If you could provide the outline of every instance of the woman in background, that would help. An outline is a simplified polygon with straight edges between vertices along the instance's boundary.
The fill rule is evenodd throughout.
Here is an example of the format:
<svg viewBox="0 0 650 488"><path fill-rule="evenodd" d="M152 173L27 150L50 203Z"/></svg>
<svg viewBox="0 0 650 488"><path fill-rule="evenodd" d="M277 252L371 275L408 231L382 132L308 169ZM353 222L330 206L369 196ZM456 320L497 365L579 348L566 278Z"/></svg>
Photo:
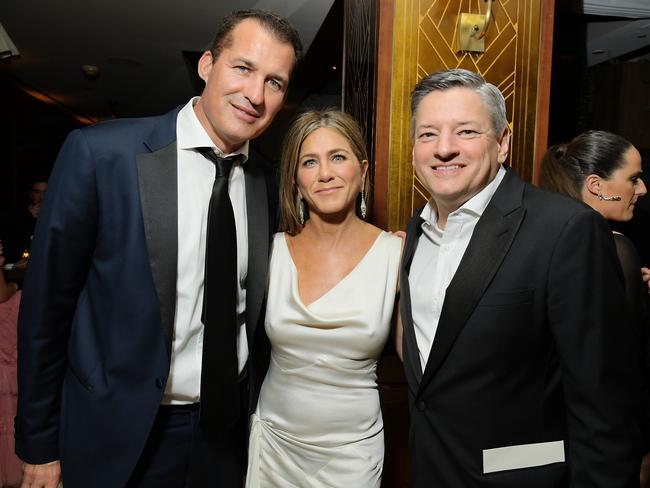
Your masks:
<svg viewBox="0 0 650 488"><path fill-rule="evenodd" d="M293 123L284 141L281 163L280 201L281 211L280 231L273 239L265 328L272 347L270 364L251 423L247 487L349 487L380 487L384 455L383 424L376 381L377 361L389 335L397 289L402 240L364 221L368 195L368 161L361 131L353 118L338 110L305 112Z"/></svg>
<svg viewBox="0 0 650 488"><path fill-rule="evenodd" d="M577 136L571 142L551 147L544 156L540 176L540 187L565 194L586 203L608 220L614 222L630 221L637 200L648 192L641 177L642 169L640 153L630 142L618 135L603 131L588 131ZM649 383L648 320L645 299L650 277L650 270L641 267L638 253L631 241L620 233L614 232L617 253L624 273L626 294L629 312L638 330L639 337L641 370L646 389ZM650 486L650 455L645 457L641 473L641 487ZM645 418L646 446L645 453L650 449L650 420ZM650 410L643 414L650 417Z"/></svg>
<svg viewBox="0 0 650 488"><path fill-rule="evenodd" d="M3 255L2 243L0 241L0 487L16 487L20 484L21 476L21 462L14 453L14 418L16 414L17 390L16 363L17 357L17 320L20 296L16 283L6 282L2 269L5 259Z"/></svg>
<svg viewBox="0 0 650 488"><path fill-rule="evenodd" d="M618 135L603 131L588 131L574 138L571 142L554 146L549 149L543 159L540 177L540 187L565 194L586 203L609 221L621 222L631 220L637 199L645 195L647 190L640 176L642 172L640 153L630 142ZM614 231L614 238L625 277L626 292L630 309L637 316L644 300L643 272L648 273L647 269L641 270L638 254L632 242L620 233Z"/></svg>

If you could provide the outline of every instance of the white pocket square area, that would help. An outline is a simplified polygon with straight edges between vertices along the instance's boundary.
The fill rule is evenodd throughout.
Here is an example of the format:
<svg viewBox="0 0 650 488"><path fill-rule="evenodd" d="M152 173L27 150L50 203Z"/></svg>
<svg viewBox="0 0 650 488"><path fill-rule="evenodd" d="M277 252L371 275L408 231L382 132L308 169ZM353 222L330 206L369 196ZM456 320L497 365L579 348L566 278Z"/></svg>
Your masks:
<svg viewBox="0 0 650 488"><path fill-rule="evenodd" d="M565 461L564 441L560 441L546 442L503 447L483 450L483 473L485 474L502 471L540 466L561 462Z"/></svg>

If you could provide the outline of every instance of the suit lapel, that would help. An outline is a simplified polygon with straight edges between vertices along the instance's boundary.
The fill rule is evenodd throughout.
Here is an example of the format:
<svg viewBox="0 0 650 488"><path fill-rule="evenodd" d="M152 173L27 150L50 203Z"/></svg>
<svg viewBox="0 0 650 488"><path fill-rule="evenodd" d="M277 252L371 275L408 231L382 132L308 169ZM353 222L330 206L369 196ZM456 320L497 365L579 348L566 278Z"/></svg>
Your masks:
<svg viewBox="0 0 650 488"><path fill-rule="evenodd" d="M254 157L244 165L245 173L248 237L248 264L246 306L246 321L247 335L250 342L253 337L265 291L269 250L269 214L265 174Z"/></svg>
<svg viewBox="0 0 650 488"><path fill-rule="evenodd" d="M474 310L501 264L513 241L525 214L521 202L524 184L509 170L477 224L467 249L451 282L447 289L440 319L431 350L420 386L420 392L431 379L446 357L459 334Z"/></svg>
<svg viewBox="0 0 650 488"><path fill-rule="evenodd" d="M422 231L421 225L423 220L420 216L420 210L411 219L407 226L407 235L403 253L400 283L401 290L400 295L400 310L403 326L405 358L409 365L416 380L420 382L422 375L422 370L416 338L414 331L410 295L410 286L408 281L410 268L417 244Z"/></svg>
<svg viewBox="0 0 650 488"><path fill-rule="evenodd" d="M177 154L175 136L175 126L178 109L162 117L160 124L152 132L148 141L143 142L150 151L136 156L142 214L149 261L155 289L157 293L166 349L170 359L174 324L176 296L178 239L177 222L178 218L177 191Z"/></svg>

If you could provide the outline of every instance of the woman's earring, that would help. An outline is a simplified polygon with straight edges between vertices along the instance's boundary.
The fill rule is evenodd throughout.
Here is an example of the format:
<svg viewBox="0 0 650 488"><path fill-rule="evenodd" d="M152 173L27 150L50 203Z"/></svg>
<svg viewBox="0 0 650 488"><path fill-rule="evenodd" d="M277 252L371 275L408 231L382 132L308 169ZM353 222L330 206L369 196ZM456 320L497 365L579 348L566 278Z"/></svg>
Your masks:
<svg viewBox="0 0 650 488"><path fill-rule="evenodd" d="M362 218L366 219L367 209L366 203L365 201L365 197L363 191L361 191L360 211Z"/></svg>
<svg viewBox="0 0 650 488"><path fill-rule="evenodd" d="M601 201L621 201L622 197L617 195L611 196L603 196L600 190L598 192L598 199Z"/></svg>
<svg viewBox="0 0 650 488"><path fill-rule="evenodd" d="M304 217L303 202L302 198L299 193L298 195L297 193L297 204L299 223L304 226Z"/></svg>

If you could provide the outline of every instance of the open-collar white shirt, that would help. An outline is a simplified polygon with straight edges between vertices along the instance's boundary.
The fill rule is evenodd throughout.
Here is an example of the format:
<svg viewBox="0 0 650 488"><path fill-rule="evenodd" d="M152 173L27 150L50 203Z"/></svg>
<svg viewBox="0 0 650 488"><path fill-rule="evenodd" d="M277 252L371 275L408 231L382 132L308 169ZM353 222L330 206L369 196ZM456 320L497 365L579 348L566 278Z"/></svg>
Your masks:
<svg viewBox="0 0 650 488"><path fill-rule="evenodd" d="M178 249L175 317L170 372L163 398L163 404L178 404L199 402L200 398L200 384L202 360L203 326L201 319L203 300L208 208L215 176L215 165L196 150L200 147L211 147L220 155L227 156L216 146L202 126L193 109L200 97L194 97L179 112L176 125L177 143L178 204ZM245 180L242 164L233 165L229 178L229 195L232 203L235 220L237 239L237 261L238 279L237 301L238 328L237 341L239 372L243 370L248 358L248 348L245 323L246 281L248 262L248 243ZM247 141L236 153L243 154L247 160L249 146Z"/></svg>
<svg viewBox="0 0 650 488"><path fill-rule="evenodd" d="M410 268L409 277L413 324L422 370L425 369L437 329L447 289L467 248L477 223L505 175L505 170L501 165L494 179L477 194L455 211L449 214L444 230L437 226L437 213L431 200L425 206L420 215L423 220L422 229Z"/></svg>

